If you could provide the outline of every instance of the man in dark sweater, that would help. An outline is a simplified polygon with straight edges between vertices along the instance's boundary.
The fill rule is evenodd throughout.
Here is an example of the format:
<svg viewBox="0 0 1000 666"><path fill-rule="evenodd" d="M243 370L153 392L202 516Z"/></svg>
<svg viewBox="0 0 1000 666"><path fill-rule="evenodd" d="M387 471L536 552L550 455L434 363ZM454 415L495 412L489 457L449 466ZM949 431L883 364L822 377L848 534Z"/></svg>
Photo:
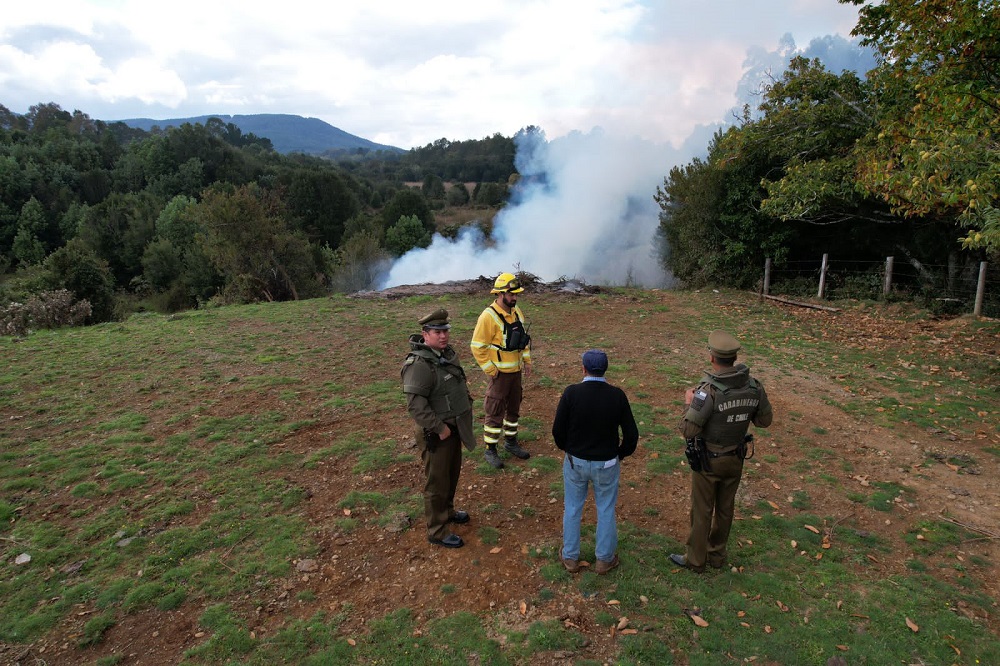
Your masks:
<svg viewBox="0 0 1000 666"><path fill-rule="evenodd" d="M556 446L566 454L563 466L564 490L563 541L561 557L564 566L571 574L579 571L581 520L589 485L593 486L597 517L595 553L597 561L594 571L601 576L618 566L616 517L615 512L619 487L620 461L637 450L638 430L627 396L622 390L607 383L604 376L608 366L608 357L603 351L592 349L581 355L585 376L582 382L568 386L564 391L558 404L551 432Z"/></svg>

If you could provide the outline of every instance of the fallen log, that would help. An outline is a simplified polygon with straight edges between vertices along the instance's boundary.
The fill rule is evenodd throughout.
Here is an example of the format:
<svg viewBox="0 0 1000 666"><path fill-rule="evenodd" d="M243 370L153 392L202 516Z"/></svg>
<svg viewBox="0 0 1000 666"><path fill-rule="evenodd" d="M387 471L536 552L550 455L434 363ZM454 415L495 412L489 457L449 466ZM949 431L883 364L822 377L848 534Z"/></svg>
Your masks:
<svg viewBox="0 0 1000 666"><path fill-rule="evenodd" d="M841 309L832 307L809 303L796 301L776 296L766 294L762 294L763 297L783 303L796 306L834 312L839 312Z"/></svg>

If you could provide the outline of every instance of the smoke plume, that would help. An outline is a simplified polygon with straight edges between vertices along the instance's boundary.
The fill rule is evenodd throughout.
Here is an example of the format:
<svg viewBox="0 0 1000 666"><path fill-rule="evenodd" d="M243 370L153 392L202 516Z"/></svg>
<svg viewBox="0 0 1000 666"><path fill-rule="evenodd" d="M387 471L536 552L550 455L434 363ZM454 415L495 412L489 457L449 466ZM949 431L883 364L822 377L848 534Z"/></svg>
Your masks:
<svg viewBox="0 0 1000 666"><path fill-rule="evenodd" d="M520 132L515 138L517 148L516 165L521 176L506 207L494 219L492 238L486 239L474 225L465 228L455 241L436 234L429 248L412 250L396 261L381 288L405 284L436 283L521 270L535 275L547 282L566 277L597 285L669 286L672 277L661 267L657 238L659 208L652 197L669 169L678 162L678 151L637 138L618 138L598 128L586 134L577 132L548 142L541 132Z"/></svg>
<svg viewBox="0 0 1000 666"><path fill-rule="evenodd" d="M507 272L526 271L547 282L566 277L594 285L671 286L675 279L662 267L660 239L658 235L659 208L652 198L672 167L705 155L712 135L740 117L743 103L756 110L764 85L780 77L792 57L801 54L862 72L874 62L872 51L835 35L813 40L805 50L797 48L790 34L783 36L775 50L750 49L743 64L744 73L734 96L741 102L715 124L697 125L680 148L622 136L596 127L588 133L575 132L548 142L541 131L523 131L514 137L517 149L515 164L521 176L506 207L495 217L492 236L486 239L475 225L467 226L454 241L436 234L429 248L411 250L394 263L380 287L470 279Z"/></svg>

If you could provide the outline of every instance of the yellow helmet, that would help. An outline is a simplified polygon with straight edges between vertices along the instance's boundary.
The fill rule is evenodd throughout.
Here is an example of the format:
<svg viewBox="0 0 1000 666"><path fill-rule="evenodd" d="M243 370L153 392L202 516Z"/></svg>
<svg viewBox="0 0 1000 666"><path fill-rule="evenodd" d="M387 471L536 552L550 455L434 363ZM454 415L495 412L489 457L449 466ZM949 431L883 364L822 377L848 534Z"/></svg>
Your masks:
<svg viewBox="0 0 1000 666"><path fill-rule="evenodd" d="M501 273L495 280L494 287L491 291L492 294L507 292L516 294L522 292L523 288L520 284L516 276L510 273Z"/></svg>

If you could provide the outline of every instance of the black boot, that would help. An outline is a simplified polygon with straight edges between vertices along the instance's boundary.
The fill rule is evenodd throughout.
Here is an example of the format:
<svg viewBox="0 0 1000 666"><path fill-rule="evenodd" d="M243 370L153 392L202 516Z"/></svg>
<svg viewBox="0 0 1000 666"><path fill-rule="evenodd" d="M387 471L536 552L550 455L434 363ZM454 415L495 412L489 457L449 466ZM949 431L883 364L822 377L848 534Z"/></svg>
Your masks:
<svg viewBox="0 0 1000 666"><path fill-rule="evenodd" d="M516 438L506 438L504 444L505 450L515 457L522 459L529 459L531 454L519 445Z"/></svg>
<svg viewBox="0 0 1000 666"><path fill-rule="evenodd" d="M488 464L495 468L500 469L504 467L504 463L500 458L495 446L487 448L484 454L484 458Z"/></svg>

